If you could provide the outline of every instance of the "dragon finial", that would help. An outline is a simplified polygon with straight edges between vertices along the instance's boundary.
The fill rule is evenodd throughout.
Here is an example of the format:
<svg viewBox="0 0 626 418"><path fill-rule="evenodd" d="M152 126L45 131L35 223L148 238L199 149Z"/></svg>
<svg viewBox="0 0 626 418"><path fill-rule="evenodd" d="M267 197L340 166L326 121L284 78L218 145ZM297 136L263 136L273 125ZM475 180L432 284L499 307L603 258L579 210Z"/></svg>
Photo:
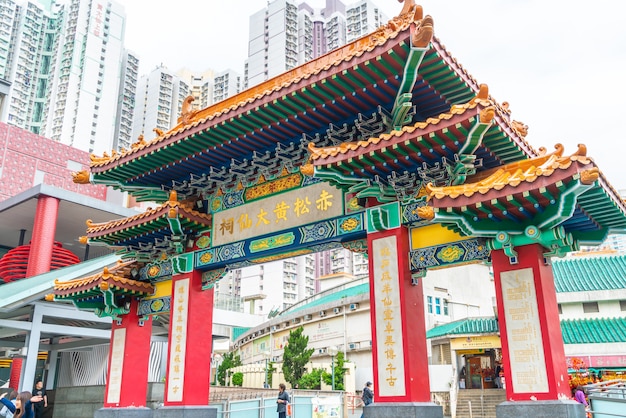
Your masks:
<svg viewBox="0 0 626 418"><path fill-rule="evenodd" d="M90 175L88 171L84 170L77 172L72 172L72 179L74 183L79 184L89 184L90 182Z"/></svg>
<svg viewBox="0 0 626 418"><path fill-rule="evenodd" d="M192 109L192 102L196 99L190 95L185 98L183 102L182 107L181 115L178 121L184 124L188 124L192 119L196 112Z"/></svg>
<svg viewBox="0 0 626 418"><path fill-rule="evenodd" d="M422 19L421 24L417 30L412 37L412 43L414 47L419 48L426 48L431 41L434 33L434 23L432 18L429 14Z"/></svg>

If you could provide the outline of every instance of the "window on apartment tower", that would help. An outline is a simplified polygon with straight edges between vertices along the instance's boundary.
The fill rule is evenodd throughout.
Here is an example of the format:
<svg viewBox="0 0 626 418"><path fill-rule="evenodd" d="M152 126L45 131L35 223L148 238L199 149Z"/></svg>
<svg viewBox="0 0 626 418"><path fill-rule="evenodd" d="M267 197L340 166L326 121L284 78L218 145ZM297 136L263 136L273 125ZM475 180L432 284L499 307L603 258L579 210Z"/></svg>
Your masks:
<svg viewBox="0 0 626 418"><path fill-rule="evenodd" d="M439 298L435 298L435 314L440 315L441 313L441 299Z"/></svg>
<svg viewBox="0 0 626 418"><path fill-rule="evenodd" d="M620 310L622 311L626 311L626 300L620 300Z"/></svg>
<svg viewBox="0 0 626 418"><path fill-rule="evenodd" d="M561 314L562 314L562 305L560 304L557 305L558 309L558 313Z"/></svg>
<svg viewBox="0 0 626 418"><path fill-rule="evenodd" d="M427 307L428 313L432 314L433 313L433 309L432 296L427 296Z"/></svg>
<svg viewBox="0 0 626 418"><path fill-rule="evenodd" d="M595 313L599 312L598 302L584 302L583 305L583 312L586 313Z"/></svg>

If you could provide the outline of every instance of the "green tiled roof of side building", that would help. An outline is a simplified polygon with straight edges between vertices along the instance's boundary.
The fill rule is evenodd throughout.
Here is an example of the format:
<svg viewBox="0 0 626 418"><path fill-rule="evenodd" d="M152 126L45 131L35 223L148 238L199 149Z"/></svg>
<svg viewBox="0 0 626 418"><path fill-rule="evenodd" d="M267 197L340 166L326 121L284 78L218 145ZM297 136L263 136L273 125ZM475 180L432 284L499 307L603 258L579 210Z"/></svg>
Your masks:
<svg viewBox="0 0 626 418"><path fill-rule="evenodd" d="M597 318L594 319L561 320L561 327L563 338L565 344L586 344L609 343L626 343L626 318Z"/></svg>
<svg viewBox="0 0 626 418"><path fill-rule="evenodd" d="M573 257L562 259L553 259L552 264L555 282L556 291L560 293L571 292L598 291L605 290L626 289L626 255L617 255L613 256L607 256Z"/></svg>
<svg viewBox="0 0 626 418"><path fill-rule="evenodd" d="M564 344L585 344L608 343L621 343L626 342L626 318L599 318L593 319L561 320L561 327ZM496 317L483 317L481 318L469 318L442 325L427 331L427 338L450 337L465 335L476 335L499 334L499 329Z"/></svg>

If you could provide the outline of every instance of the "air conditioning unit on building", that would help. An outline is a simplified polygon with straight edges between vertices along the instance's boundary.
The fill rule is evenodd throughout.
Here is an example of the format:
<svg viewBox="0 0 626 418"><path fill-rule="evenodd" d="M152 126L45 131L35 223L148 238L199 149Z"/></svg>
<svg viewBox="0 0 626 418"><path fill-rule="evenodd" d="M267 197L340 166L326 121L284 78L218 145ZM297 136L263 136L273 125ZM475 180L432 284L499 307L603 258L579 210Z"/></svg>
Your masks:
<svg viewBox="0 0 626 418"><path fill-rule="evenodd" d="M335 307L333 310L335 314L337 314L341 313L342 308L340 307Z"/></svg>
<svg viewBox="0 0 626 418"><path fill-rule="evenodd" d="M323 310L319 312L320 317L325 317L326 315L326 311Z"/></svg>
<svg viewBox="0 0 626 418"><path fill-rule="evenodd" d="M353 303L349 305L349 309L352 311L357 310L359 308L359 304L357 303Z"/></svg>
<svg viewBox="0 0 626 418"><path fill-rule="evenodd" d="M277 330L279 328L275 325L274 324L271 328L272 333L273 332Z"/></svg>
<svg viewBox="0 0 626 418"><path fill-rule="evenodd" d="M303 317L305 321L313 320L312 319L312 315L308 314L307 315L303 315L305 316Z"/></svg>
<svg viewBox="0 0 626 418"><path fill-rule="evenodd" d="M348 347L351 350L355 350L359 348L360 347L360 343L350 343L349 342Z"/></svg>

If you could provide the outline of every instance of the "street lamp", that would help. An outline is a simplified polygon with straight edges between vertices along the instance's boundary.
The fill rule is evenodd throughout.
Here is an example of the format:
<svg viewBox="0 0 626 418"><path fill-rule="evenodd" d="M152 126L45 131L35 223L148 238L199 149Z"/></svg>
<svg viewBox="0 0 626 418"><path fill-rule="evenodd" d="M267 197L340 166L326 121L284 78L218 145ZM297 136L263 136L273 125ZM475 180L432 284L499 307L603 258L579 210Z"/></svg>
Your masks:
<svg viewBox="0 0 626 418"><path fill-rule="evenodd" d="M271 352L266 350L267 351L263 351L263 355L265 360L265 377L264 388L269 388L268 371L268 362L271 355Z"/></svg>
<svg viewBox="0 0 626 418"><path fill-rule="evenodd" d="M217 386L218 381L217 377L218 373L218 367L222 360L222 356L218 353L214 353L213 357L214 369L214 386Z"/></svg>
<svg viewBox="0 0 626 418"><path fill-rule="evenodd" d="M332 380L331 387L334 392L335 389L335 377L334 362L334 358L335 356L338 352L338 348L335 346L331 346L326 349L328 353L331 357L331 378Z"/></svg>

